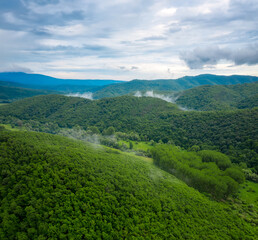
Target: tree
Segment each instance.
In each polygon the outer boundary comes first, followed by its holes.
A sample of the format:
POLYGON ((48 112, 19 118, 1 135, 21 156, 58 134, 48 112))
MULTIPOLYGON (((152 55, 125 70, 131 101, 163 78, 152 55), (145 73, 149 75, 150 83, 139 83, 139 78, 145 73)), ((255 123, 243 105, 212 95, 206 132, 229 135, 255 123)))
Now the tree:
POLYGON ((243 172, 241 170, 234 167, 229 167, 231 168, 227 168, 225 171, 225 175, 230 177, 236 181, 237 182, 241 184, 242 183, 245 181, 245 177, 243 172))
POLYGON ((109 136, 114 135, 115 131, 115 128, 112 126, 109 127, 103 131, 103 135, 105 135, 109 136))
POLYGON ((95 126, 91 126, 87 128, 87 131, 89 131, 89 133, 93 135, 94 134, 100 134, 100 133, 99 129, 95 126))

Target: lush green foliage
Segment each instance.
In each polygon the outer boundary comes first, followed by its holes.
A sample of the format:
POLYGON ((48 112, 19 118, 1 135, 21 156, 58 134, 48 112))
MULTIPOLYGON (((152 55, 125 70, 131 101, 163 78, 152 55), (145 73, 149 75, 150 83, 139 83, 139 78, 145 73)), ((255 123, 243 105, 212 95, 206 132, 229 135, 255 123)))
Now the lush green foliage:
POLYGON ((150 90, 161 91, 178 91, 187 89, 206 84, 211 85, 224 84, 228 85, 229 84, 250 83, 256 81, 258 81, 258 77, 244 76, 221 76, 205 74, 201 75, 192 77, 185 77, 174 80, 154 80, 150 81, 142 80, 134 80, 132 81, 108 86, 94 93, 93 97, 97 99, 105 97, 114 97, 124 95, 138 91, 146 91, 150 90))
POLYGON ((246 108, 252 108, 258 106, 257 92, 258 92, 258 82, 253 83, 232 85, 220 85, 212 86, 206 85, 197 87, 178 93, 178 97, 176 103, 184 107, 196 110, 208 111, 215 110, 225 110, 241 108, 241 109, 246 108))
POLYGON ((243 185, 242 183, 239 193, 240 200, 241 198, 247 206, 247 208, 252 209, 253 207, 256 212, 256 219, 258 219, 258 184, 250 181, 246 181, 243 185))
POLYGON ((222 170, 224 170, 230 167, 231 166, 231 162, 229 158, 226 155, 219 152, 214 151, 210 150, 203 150, 196 153, 200 156, 201 156, 203 162, 215 162, 218 167, 222 170))
POLYGON ((157 141, 170 142, 187 149, 197 145, 200 150, 205 149, 216 149, 230 155, 232 162, 246 162, 249 167, 254 167, 258 170, 258 140, 257 142, 258 130, 257 126, 258 118, 258 108, 232 111, 211 112, 181 111, 174 105, 158 99, 144 97, 140 98, 126 96, 92 101, 80 98, 69 97, 54 95, 47 96, 38 96, 18 101, 6 106, 1 106, 0 110, 1 122, 32 126, 34 130, 55 133, 59 127, 66 128, 71 128, 78 125, 86 130, 89 127, 95 126, 102 132, 109 127, 115 127, 116 132, 126 132, 124 133, 137 132, 140 136, 141 140, 152 140, 157 141))
POLYGON ((238 107, 239 109, 252 108, 257 107, 258 98, 258 94, 255 95, 250 97, 248 97, 244 99, 238 103, 238 107))
POLYGON ((244 175, 239 168, 233 166, 227 156, 221 153, 214 151, 202 151, 198 153, 182 151, 175 146, 163 145, 157 145, 152 151, 155 164, 186 182, 190 186, 192 186, 202 192, 210 193, 214 197, 218 199, 227 198, 228 196, 236 193, 238 189, 238 183, 244 183, 244 175))
POLYGON ((95 146, 53 135, 29 132, 10 132, 2 131, 0 135, 0 171, 0 239, 7 239, 217 239, 255 239, 255 227, 242 219, 223 203, 214 202, 170 175, 150 164, 140 160, 110 149, 95 146))

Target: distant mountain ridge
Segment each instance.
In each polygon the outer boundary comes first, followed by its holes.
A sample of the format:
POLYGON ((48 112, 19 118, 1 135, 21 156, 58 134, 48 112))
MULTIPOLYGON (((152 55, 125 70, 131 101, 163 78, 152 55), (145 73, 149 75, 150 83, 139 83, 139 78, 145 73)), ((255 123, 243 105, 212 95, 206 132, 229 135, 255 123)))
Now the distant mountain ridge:
POLYGON ((178 79, 172 80, 153 80, 149 81, 143 80, 135 80, 128 82, 119 83, 114 85, 107 86, 95 92, 93 96, 96 99, 107 97, 114 97, 128 94, 133 93, 137 91, 147 91, 151 90, 162 91, 179 91, 184 90, 202 85, 226 85, 248 83, 258 81, 258 77, 252 76, 245 76, 237 75, 227 76, 223 76, 207 74, 195 76, 186 76, 178 79))
POLYGON ((87 79, 83 80, 73 79, 61 79, 48 76, 40 74, 31 74, 20 72, 4 72, 0 73, 0 81, 5 81, 18 83, 27 85, 46 86, 66 85, 89 86, 102 86, 121 82, 123 81, 113 80, 103 80, 95 79, 97 80, 87 79))
POLYGON ((175 79, 141 80, 134 80, 126 82, 115 80, 97 80, 99 79, 91 80, 63 79, 55 78, 39 74, 30 74, 19 72, 7 72, 3 73, 0 73, 0 80, 3 85, 13 86, 26 88, 50 90, 55 91, 59 91, 64 93, 79 92, 79 93, 90 92, 94 93, 92 98, 97 99, 108 97, 113 97, 131 94, 133 94, 138 91, 180 91, 203 85, 227 85, 249 83, 258 81, 258 77, 252 76, 243 76, 239 75, 225 76, 206 74, 195 76, 186 76, 181 78, 175 79))

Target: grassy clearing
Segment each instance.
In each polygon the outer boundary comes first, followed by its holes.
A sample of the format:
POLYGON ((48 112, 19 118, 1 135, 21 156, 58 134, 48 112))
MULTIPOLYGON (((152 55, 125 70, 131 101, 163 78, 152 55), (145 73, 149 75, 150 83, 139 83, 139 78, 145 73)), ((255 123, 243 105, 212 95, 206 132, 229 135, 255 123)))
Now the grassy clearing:
POLYGON ((258 226, 258 184, 253 182, 247 181, 241 185, 239 190, 238 197, 234 199, 229 199, 225 204, 231 208, 231 210, 247 222, 250 223, 254 226, 258 226))
POLYGON ((257 211, 258 209, 258 184, 253 182, 247 181, 240 187, 239 194, 239 198, 243 201, 244 201, 248 204, 253 204, 255 207, 257 211))
POLYGON ((19 128, 14 128, 9 124, 0 124, 0 126, 1 126, 8 130, 13 131, 21 131, 21 129, 19 128))
POLYGON ((154 147, 152 146, 151 146, 150 142, 133 142, 133 147, 134 145, 133 149, 138 150, 143 150, 145 151, 150 150, 154 147))
POLYGON ((137 158, 146 162, 152 163, 153 165, 153 159, 151 158, 146 157, 142 156, 137 156, 135 152, 123 152, 123 154, 124 154, 135 157, 136 158, 137 158))
POLYGON ((135 151, 141 150, 145 151, 150 150, 155 146, 152 146, 150 142, 146 142, 130 141, 120 140, 117 142, 125 144, 129 149, 130 145, 130 142, 132 142, 133 146, 133 150, 137 150, 135 151))

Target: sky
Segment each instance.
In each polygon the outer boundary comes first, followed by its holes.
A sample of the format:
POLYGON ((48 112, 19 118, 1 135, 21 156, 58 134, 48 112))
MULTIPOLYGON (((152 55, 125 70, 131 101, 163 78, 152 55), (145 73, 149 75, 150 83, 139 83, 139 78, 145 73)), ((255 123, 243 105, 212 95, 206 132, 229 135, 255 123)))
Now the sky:
POLYGON ((71 79, 111 79, 120 80, 143 79, 172 79, 188 75, 196 75, 208 73, 223 75, 230 75, 237 74, 258 76, 258 0, 252 0, 121 0, 0 0, 0 72, 13 71, 17 72, 38 73, 60 78, 71 79))

